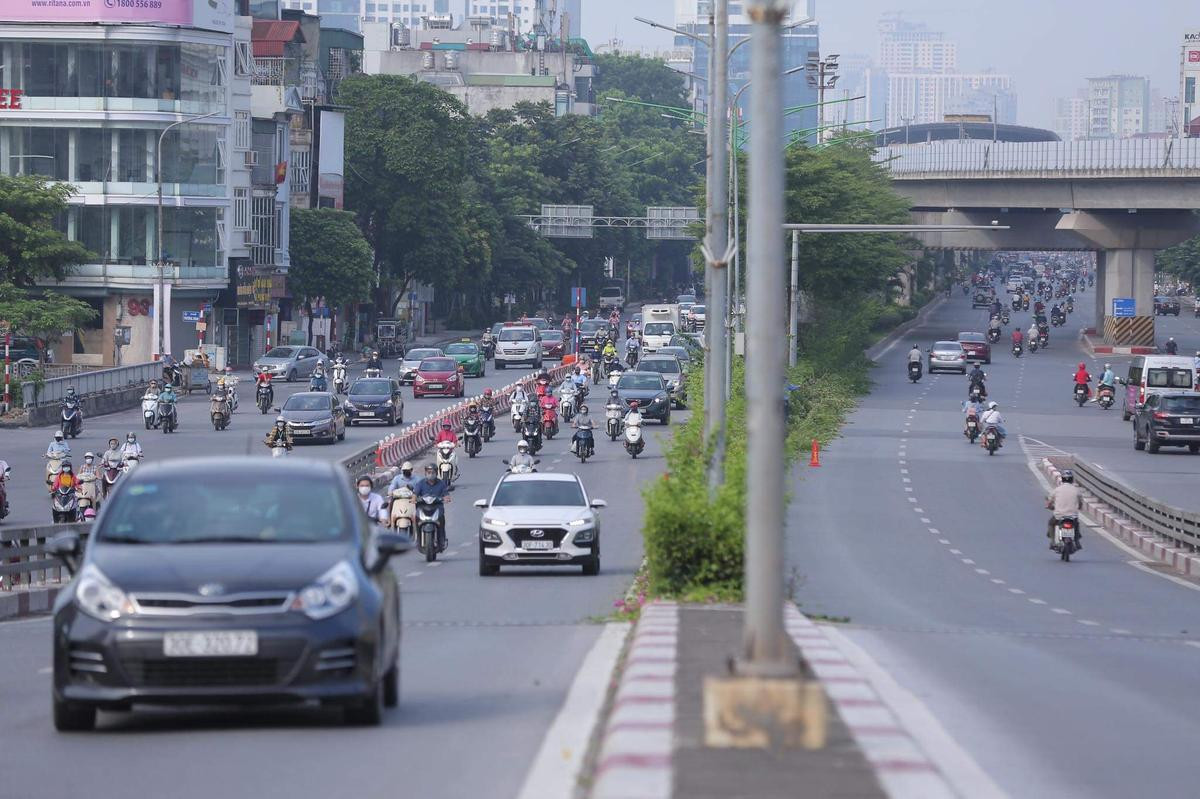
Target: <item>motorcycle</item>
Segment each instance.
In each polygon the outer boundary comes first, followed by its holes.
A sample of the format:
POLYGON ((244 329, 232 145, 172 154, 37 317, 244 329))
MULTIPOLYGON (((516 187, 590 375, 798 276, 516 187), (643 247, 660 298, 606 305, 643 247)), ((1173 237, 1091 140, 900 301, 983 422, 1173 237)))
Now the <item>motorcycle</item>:
POLYGON ((71 487, 62 486, 52 493, 52 520, 55 524, 76 522, 79 518, 78 500, 75 489, 71 487))
POLYGON ((620 405, 614 404, 610 404, 606 406, 606 431, 612 441, 615 441, 620 433, 622 414, 622 409, 620 405))
POLYGON ((0 520, 8 515, 10 510, 7 498, 7 482, 11 469, 6 468, 0 475, 0 520))
POLYGON ((1001 332, 999 328, 989 328, 987 335, 988 342, 995 345, 1000 339, 1000 334, 1001 332))
POLYGON ((552 396, 548 395, 543 397, 540 403, 542 410, 541 420, 544 437, 548 440, 552 440, 559 430, 557 410, 557 405, 552 396))
POLYGON ((411 491, 402 486, 391 493, 391 504, 389 512, 389 527, 394 530, 412 535, 416 514, 417 500, 411 491))
POLYGON ((626 362, 631 370, 636 369, 639 359, 639 351, 637 348, 627 349, 626 362))
POLYGON ((1022 302, 1020 297, 1014 296, 1011 302, 1011 307, 1013 311, 1017 311, 1021 309, 1022 302))
POLYGON ((1068 298, 1068 299, 1065 305, 1066 310, 1068 314, 1073 313, 1074 307, 1074 303, 1072 298, 1068 298))
POLYGON ((47 485, 52 484, 54 480, 61 472, 63 462, 66 458, 65 454, 56 453, 56 454, 46 456, 48 460, 46 472, 46 481, 47 485))
POLYGON ((984 397, 983 387, 978 383, 972 383, 969 387, 969 392, 968 396, 970 401, 975 402, 981 402, 984 397))
POLYGON ((339 363, 335 363, 333 367, 333 378, 335 393, 340 394, 346 394, 348 390, 348 382, 346 376, 346 365, 339 363))
POLYGON ((1023 298, 1021 303, 1022 309, 1026 311, 1029 310, 1030 303, 1029 299, 1023 298))
POLYGON ((984 434, 984 442, 988 452, 989 456, 994 455, 995 451, 1001 447, 999 431, 994 427, 988 427, 984 434))
POLYGON ((490 333, 485 333, 481 341, 481 346, 486 360, 491 360, 494 358, 495 348, 495 343, 490 333))
POLYGON ((1047 347, 1048 343, 1048 333, 1043 331, 1039 332, 1038 339, 1038 346, 1043 349, 1047 347))
POLYGON ((979 423, 977 415, 972 413, 967 416, 965 424, 964 435, 969 438, 969 443, 974 444, 979 435, 979 423))
POLYGON ((81 519, 89 508, 94 512, 99 508, 99 491, 97 477, 94 473, 88 474, 81 472, 78 476, 78 486, 77 499, 79 514, 81 519))
POLYGON ((1020 358, 1023 352, 1023 348, 1022 344, 1018 343, 1014 343, 1012 346, 1012 353, 1014 357, 1020 358))
POLYGON ((1039 347, 1037 337, 1033 337, 1029 339, 1029 349, 1031 353, 1035 353, 1039 347))
POLYGON ((177 419, 175 403, 160 399, 158 403, 158 414, 162 431, 166 434, 174 431, 177 426, 177 419))
MULTIPOLYGON (((559 403, 559 412, 564 422, 570 422, 575 414, 575 394, 573 390, 567 391, 565 387, 559 403)), ((569 385, 567 382, 564 386, 569 385)))
POLYGON ((260 411, 263 415, 267 414, 270 410, 273 400, 273 388, 268 384, 264 385, 259 385, 256 390, 256 404, 260 411))
POLYGON ((637 415, 636 417, 626 422, 624 426, 624 448, 634 460, 641 453, 644 448, 645 444, 642 434, 641 426, 642 422, 641 416, 637 415))
POLYGON ((591 428, 580 428, 578 431, 579 437, 574 446, 574 452, 582 463, 586 463, 586 460, 594 454, 594 440, 591 428))
POLYGON ((1078 521, 1074 519, 1066 518, 1057 520, 1055 527, 1055 533, 1051 545, 1051 549, 1059 554, 1062 561, 1069 562, 1071 555, 1077 550, 1076 537, 1078 521))
POLYGON ((140 456, 130 453, 124 456, 121 469, 123 474, 127 474, 133 470, 140 462, 140 456))
POLYGON ((377 378, 381 377, 382 372, 380 368, 369 367, 364 370, 364 377, 369 378, 377 378))
POLYGON ((541 450, 543 444, 542 429, 538 419, 530 418, 523 421, 522 435, 523 439, 529 444, 530 454, 535 454, 541 450))
POLYGON ((1099 387, 1097 401, 1098 406, 1105 410, 1110 410, 1115 401, 1115 390, 1109 386, 1103 385, 1099 387))
POLYGON ((157 408, 158 394, 149 392, 143 396, 141 407, 144 421, 145 429, 157 428, 159 423, 157 416, 157 408))
POLYGON ((459 471, 455 452, 456 444, 443 440, 436 445, 436 469, 438 478, 450 484, 459 478, 459 471))
POLYGON ((1007 326, 1010 322, 1011 317, 1009 311, 1006 309, 1001 311, 1001 320, 1003 325, 1007 326))
POLYGON ((908 364, 908 377, 914 384, 922 378, 922 364, 918 361, 910 361, 908 364))
POLYGON ((435 561, 438 553, 445 548, 444 530, 444 504, 440 498, 432 496, 419 496, 416 503, 417 539, 418 550, 424 555, 427 562, 435 561))
POLYGON ((513 427, 515 433, 520 433, 524 425, 524 419, 528 404, 527 400, 523 399, 514 399, 511 406, 510 412, 510 416, 513 427))
POLYGON ((1074 399, 1079 407, 1082 407, 1088 400, 1088 387, 1084 384, 1080 383, 1076 383, 1073 390, 1074 399))
POLYGON ((507 471, 514 474, 524 474, 536 472, 536 464, 540 463, 540 459, 533 459, 533 465, 524 464, 513 466, 511 465, 509 459, 503 459, 502 462, 508 466, 507 471))
POLYGON ((215 431, 223 431, 228 425, 230 420, 229 403, 224 399, 214 396, 210 403, 210 417, 215 431))
POLYGON ((1059 312, 1055 312, 1051 314, 1051 324, 1056 327, 1064 325, 1066 320, 1064 316, 1059 312))
POLYGON ((468 417, 464 420, 463 439, 464 447, 469 457, 474 458, 480 451, 482 447, 482 439, 481 424, 480 420, 468 417))
POLYGON ((102 464, 101 485, 103 498, 106 499, 115 486, 120 476, 124 473, 123 464, 107 461, 102 464))
POLYGON ((326 377, 323 375, 317 375, 315 374, 310 377, 310 381, 308 390, 314 392, 324 392, 328 390, 328 385, 326 377))
POLYGON ((488 443, 495 435, 495 425, 493 411, 488 407, 481 408, 481 424, 483 441, 488 443))
POLYGON ((64 435, 75 439, 82 431, 82 411, 78 399, 69 398, 64 400, 61 412, 61 429, 64 435))

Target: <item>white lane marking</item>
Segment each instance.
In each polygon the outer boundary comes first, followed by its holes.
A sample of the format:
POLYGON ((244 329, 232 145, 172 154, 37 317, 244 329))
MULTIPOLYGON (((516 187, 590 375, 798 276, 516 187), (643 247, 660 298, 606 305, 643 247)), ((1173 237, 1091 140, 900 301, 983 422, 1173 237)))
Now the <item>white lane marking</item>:
POLYGON ((1025 594, 1024 590, 1017 588, 1009 588, 1010 593, 1017 595, 1021 595, 1025 594))
MULTIPOLYGON (((902 466, 906 465, 908 461, 904 460, 900 460, 899 463, 902 466)), ((907 470, 903 470, 903 473, 907 473, 907 470)))
POLYGON ((822 625, 827 637, 868 681, 880 698, 896 717, 902 727, 920 747, 959 796, 975 799, 1005 799, 1005 795, 970 755, 945 729, 929 709, 918 697, 898 684, 867 652, 834 626, 822 625))
POLYGON ((1077 619, 1077 622, 1083 625, 1088 626, 1099 626, 1099 622, 1091 620, 1083 619, 1077 619))
POLYGON ((1185 641, 1184 644, 1196 648, 1200 648, 1200 641, 1185 641))
POLYGON ((998 578, 992 578, 991 582, 998 585, 1002 585, 1006 584, 1006 581, 1002 579, 998 578))
POLYGON ((1045 600, 1038 599, 1034 598, 1030 598, 1028 601, 1034 604, 1043 605, 1047 604, 1045 600))
POLYGON ((912 503, 916 503, 917 499, 914 497, 907 497, 908 501, 912 503))
POLYGON ((420 571, 415 571, 407 574, 404 576, 407 578, 419 576, 423 573, 420 571))
POLYGON ((937 528, 931 527, 929 528, 928 528, 930 533, 935 535, 939 535, 941 533, 940 532, 937 528))
POLYGON ((585 657, 568 691, 562 706, 546 733, 523 782, 517 799, 537 799, 550 796, 571 796, 575 794, 590 740, 603 708, 611 678, 631 627, 629 623, 609 622, 585 657))
POLYGON ((41 675, 53 674, 53 666, 47 666, 38 669, 37 674, 41 675))
MULTIPOLYGON (((911 478, 906 477, 902 477, 902 482, 905 483, 910 483, 912 482, 911 478)), ((901 470, 903 471, 901 472, 905 471, 907 470, 901 470)))
POLYGON ((1132 633, 1129 630, 1122 628, 1110 628, 1109 632, 1119 635, 1128 635, 1132 633))
POLYGON ((975 561, 973 559, 967 558, 961 558, 962 562, 966 565, 975 565, 975 561))
MULTIPOLYGON (((904 475, 908 475, 910 471, 906 468, 901 468, 900 470, 900 474, 904 475)), ((910 482, 910 481, 906 479, 906 482, 910 482)))
POLYGON ((939 539, 939 542, 945 545, 949 545, 950 541, 947 539, 942 538, 944 539, 939 539))
POLYGON ((918 508, 913 508, 913 511, 917 513, 925 513, 924 509, 922 508, 916 507, 918 508))
POLYGON ((553 460, 552 463, 557 464, 562 462, 564 458, 560 458, 553 460))
POLYGON ((990 575, 990 571, 985 569, 979 568, 975 568, 975 572, 981 575, 990 575))
POLYGON ((905 486, 903 490, 910 493, 914 491, 913 487, 905 486))
POLYGON ((950 553, 956 555, 961 555, 962 553, 960 550, 956 549, 952 549, 951 548, 950 553))
POLYGON ((430 567, 437 567, 441 565, 442 565, 442 561, 434 561, 429 564, 430 567))
POLYGON ((930 523, 930 519, 926 517, 922 517, 920 520, 921 522, 926 524, 930 523))

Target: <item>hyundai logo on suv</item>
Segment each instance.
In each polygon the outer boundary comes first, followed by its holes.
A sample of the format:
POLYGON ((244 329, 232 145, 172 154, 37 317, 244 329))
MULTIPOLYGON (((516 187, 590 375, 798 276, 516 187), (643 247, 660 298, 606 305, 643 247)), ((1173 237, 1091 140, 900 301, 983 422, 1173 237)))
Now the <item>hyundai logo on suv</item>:
POLYGON ((530 532, 531 537, 540 538, 544 537, 545 533, 543 529, 532 529, 530 532))

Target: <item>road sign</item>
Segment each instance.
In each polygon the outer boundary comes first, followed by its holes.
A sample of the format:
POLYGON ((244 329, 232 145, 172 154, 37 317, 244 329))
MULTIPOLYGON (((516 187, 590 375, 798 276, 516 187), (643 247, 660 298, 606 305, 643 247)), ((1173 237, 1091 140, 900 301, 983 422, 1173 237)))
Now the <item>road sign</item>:
POLYGON ((586 287, 572 287, 571 302, 571 306, 576 307, 586 307, 587 303, 586 291, 586 287))
POLYGON ((213 309, 212 303, 205 303, 203 309, 205 314, 211 313, 213 309))
POLYGON ((1118 318, 1126 318, 1135 317, 1135 298, 1114 298, 1112 301, 1112 316, 1118 318))
POLYGON ((202 312, 197 310, 193 311, 185 310, 182 313, 182 318, 184 322, 196 323, 201 321, 202 317, 202 312))
POLYGON ((205 332, 207 328, 207 323, 203 321, 198 321, 195 325, 197 332, 205 332))
POLYGON ((593 238, 593 205, 560 205, 542 204, 541 209, 541 233, 548 237, 577 238, 593 238))

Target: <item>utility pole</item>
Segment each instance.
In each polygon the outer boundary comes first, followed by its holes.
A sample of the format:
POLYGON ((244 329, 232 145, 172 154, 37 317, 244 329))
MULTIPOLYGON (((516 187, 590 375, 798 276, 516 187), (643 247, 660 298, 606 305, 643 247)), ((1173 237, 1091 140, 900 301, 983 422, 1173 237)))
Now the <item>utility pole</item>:
POLYGON ((788 363, 789 367, 795 367, 797 360, 799 317, 799 232, 793 229, 791 239, 791 260, 790 289, 789 338, 788 363))
POLYGON ((743 648, 736 668, 743 677, 784 677, 796 675, 799 668, 784 631, 783 610, 785 467, 783 442, 786 436, 783 402, 784 337, 779 335, 785 324, 785 299, 780 287, 783 275, 784 173, 781 56, 782 45, 781 26, 788 4, 772 0, 751 0, 747 11, 752 20, 751 93, 751 133, 748 172, 746 367, 747 437, 747 536, 745 552, 745 606, 743 648))
POLYGON ((818 53, 810 53, 806 65, 806 74, 808 85, 818 90, 818 117, 817 140, 818 144, 826 138, 825 125, 825 90, 833 89, 840 76, 835 74, 839 68, 838 59, 841 57, 837 54, 832 54, 821 60, 818 53))
POLYGON ((724 409, 726 369, 730 357, 727 339, 728 292, 726 266, 730 257, 728 250, 728 157, 726 128, 728 53, 728 0, 715 0, 710 18, 709 100, 707 136, 709 154, 707 180, 709 202, 706 240, 704 250, 706 261, 707 307, 705 331, 708 347, 705 359, 705 439, 714 449, 708 472, 710 488, 716 489, 724 480, 723 462, 725 449, 724 409))

